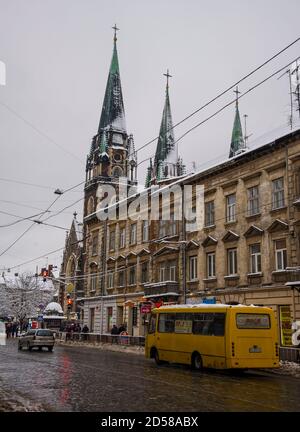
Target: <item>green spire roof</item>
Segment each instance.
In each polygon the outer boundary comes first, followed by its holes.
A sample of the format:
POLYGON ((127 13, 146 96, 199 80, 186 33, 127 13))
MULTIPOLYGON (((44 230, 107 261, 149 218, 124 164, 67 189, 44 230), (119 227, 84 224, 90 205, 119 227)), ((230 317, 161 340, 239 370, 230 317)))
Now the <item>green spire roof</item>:
POLYGON ((105 128, 111 126, 115 130, 126 133, 126 128, 125 115, 122 92, 119 68, 117 49, 116 42, 117 39, 115 35, 114 40, 114 45, 112 58, 105 93, 101 115, 99 124, 98 133, 105 128))
POLYGON ((242 129, 240 117, 238 105, 238 100, 236 100, 236 110, 233 128, 231 142, 229 157, 230 158, 236 155, 240 150, 244 150, 245 148, 245 143, 244 141, 242 129))
POLYGON ((145 188, 149 188, 151 186, 152 172, 152 160, 150 157, 150 163, 148 168, 147 169, 147 173, 145 181, 145 188))
POLYGON ((173 125, 170 104, 168 86, 167 82, 165 103, 162 118, 155 156, 155 165, 157 178, 161 176, 160 170, 162 167, 162 162, 166 160, 168 155, 170 151, 174 149, 175 142, 173 130, 173 125))

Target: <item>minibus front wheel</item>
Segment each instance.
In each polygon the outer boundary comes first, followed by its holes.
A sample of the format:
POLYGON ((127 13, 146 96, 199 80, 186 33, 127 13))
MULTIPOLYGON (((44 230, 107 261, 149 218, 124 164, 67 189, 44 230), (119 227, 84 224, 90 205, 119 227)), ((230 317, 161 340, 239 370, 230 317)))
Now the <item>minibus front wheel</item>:
POLYGON ((162 365, 164 362, 159 359, 159 355, 157 350, 156 348, 152 348, 151 353, 151 358, 154 358, 156 365, 162 365))
POLYGON ((201 370, 203 369, 203 365, 201 356, 198 352, 194 352, 192 356, 192 358, 191 365, 193 370, 201 370))

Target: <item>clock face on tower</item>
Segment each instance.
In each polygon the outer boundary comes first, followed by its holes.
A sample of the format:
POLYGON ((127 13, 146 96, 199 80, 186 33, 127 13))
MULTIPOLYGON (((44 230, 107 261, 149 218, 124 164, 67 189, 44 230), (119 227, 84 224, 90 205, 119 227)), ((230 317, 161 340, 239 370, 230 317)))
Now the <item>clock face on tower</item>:
POLYGON ((114 156, 114 161, 116 162, 120 162, 122 158, 121 154, 117 153, 115 153, 114 156))

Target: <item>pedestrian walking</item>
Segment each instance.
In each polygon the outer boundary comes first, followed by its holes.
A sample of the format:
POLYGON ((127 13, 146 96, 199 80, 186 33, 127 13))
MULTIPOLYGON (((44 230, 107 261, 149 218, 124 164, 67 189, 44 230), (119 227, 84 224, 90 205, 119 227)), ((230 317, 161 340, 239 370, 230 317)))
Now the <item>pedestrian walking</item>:
POLYGON ((119 330, 115 324, 114 324, 111 330, 112 339, 112 343, 118 343, 118 340, 119 330))

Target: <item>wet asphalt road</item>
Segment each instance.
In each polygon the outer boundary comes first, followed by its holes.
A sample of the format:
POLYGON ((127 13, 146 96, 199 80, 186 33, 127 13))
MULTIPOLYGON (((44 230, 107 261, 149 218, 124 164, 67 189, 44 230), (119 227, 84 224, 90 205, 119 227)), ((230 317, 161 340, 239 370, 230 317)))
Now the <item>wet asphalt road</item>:
POLYGON ((170 365, 158 367, 151 361, 140 355, 107 351, 94 348, 56 346, 53 353, 34 351, 17 351, 17 342, 9 339, 6 346, 0 346, 0 386, 11 392, 16 392, 44 406, 46 411, 107 412, 119 411, 168 412, 250 411, 281 411, 285 412, 300 411, 300 379, 261 372, 249 371, 240 376, 221 372, 195 372, 184 366, 170 365))

